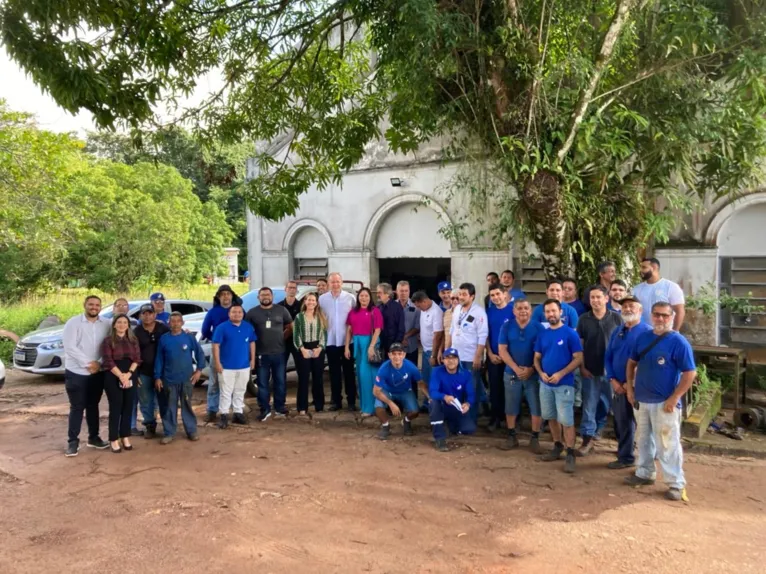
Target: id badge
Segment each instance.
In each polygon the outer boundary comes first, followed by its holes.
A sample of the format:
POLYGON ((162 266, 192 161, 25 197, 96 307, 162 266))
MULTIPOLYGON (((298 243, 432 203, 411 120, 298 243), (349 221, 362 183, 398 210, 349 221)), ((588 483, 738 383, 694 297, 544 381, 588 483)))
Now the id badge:
POLYGON ((265 324, 265 328, 268 329, 272 328, 271 327, 271 321, 269 320, 267 320, 265 324))

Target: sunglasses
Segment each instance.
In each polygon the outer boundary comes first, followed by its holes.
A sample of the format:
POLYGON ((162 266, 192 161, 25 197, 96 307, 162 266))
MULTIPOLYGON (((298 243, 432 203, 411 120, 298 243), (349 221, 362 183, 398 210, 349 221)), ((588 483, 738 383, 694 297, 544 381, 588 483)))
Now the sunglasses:
POLYGON ((452 297, 451 300, 454 301, 459 301, 459 298, 457 297, 452 297))

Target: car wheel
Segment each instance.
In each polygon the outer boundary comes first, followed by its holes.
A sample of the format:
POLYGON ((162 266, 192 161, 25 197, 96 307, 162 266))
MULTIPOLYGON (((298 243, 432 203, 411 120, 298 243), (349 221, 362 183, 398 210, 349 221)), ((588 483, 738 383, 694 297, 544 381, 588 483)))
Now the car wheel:
POLYGON ((258 393, 257 390, 257 386, 255 382, 255 379, 253 379, 248 382, 246 389, 246 396, 256 398, 258 393))

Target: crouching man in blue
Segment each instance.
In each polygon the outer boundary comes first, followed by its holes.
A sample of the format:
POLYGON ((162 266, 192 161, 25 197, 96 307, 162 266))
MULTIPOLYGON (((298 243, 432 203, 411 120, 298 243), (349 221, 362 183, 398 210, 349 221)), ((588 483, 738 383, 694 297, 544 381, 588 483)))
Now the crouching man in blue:
POLYGON ((386 407, 390 408, 392 415, 396 417, 401 416, 401 410, 395 401, 400 401, 406 414, 403 419, 404 435, 410 437, 413 433, 411 421, 418 416, 419 412, 416 396, 412 389, 412 382, 419 382, 421 391, 428 397, 428 390, 422 382, 420 372, 416 365, 405 359, 405 349, 400 343, 392 343, 389 348, 388 354, 389 360, 383 363, 378 371, 373 388, 373 394, 375 398, 375 413, 382 425, 378 435, 381 440, 389 439, 390 427, 386 407))
POLYGON ((199 440, 196 417, 192 409, 191 401, 194 384, 198 381, 205 366, 205 358, 201 347, 194 336, 183 331, 184 317, 178 312, 172 312, 170 316, 170 332, 159 339, 154 367, 155 387, 157 391, 163 418, 164 437, 160 440, 162 445, 166 445, 173 441, 177 428, 178 403, 180 399, 183 424, 188 437, 192 441, 199 440))
POLYGON ((470 371, 460 368, 460 361, 457 349, 448 347, 443 354, 443 365, 434 369, 431 374, 429 388, 431 401, 429 407, 430 419, 436 448, 440 451, 445 452, 449 450, 446 441, 445 422, 451 434, 473 434, 476 430, 476 424, 468 412, 475 399, 472 375, 470 371))
POLYGON ((626 478, 624 482, 633 486, 652 485, 656 479, 655 458, 659 460, 664 480, 669 488, 665 495, 667 499, 675 501, 685 500, 685 479, 683 469, 683 454, 680 438, 681 415, 680 400, 692 386, 696 373, 696 369, 691 346, 685 337, 672 330, 674 313, 669 302, 656 302, 651 309, 653 331, 640 334, 633 345, 627 367, 627 399, 638 412, 638 464, 635 474, 626 478))

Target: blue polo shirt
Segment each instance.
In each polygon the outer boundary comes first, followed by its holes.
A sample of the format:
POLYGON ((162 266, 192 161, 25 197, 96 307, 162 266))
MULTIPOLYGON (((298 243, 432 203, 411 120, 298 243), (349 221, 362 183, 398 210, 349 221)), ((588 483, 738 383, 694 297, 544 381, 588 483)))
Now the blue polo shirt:
MULTIPOLYGON (((545 329, 538 333, 535 349, 535 353, 541 353, 541 364, 544 372, 550 376, 566 367, 572 361, 574 353, 583 351, 579 336, 575 330, 565 325, 556 329, 545 329)), ((563 386, 574 386, 574 373, 570 372, 560 380, 558 384, 542 383, 552 387, 563 386)))
POLYGON ((216 327, 214 331, 212 340, 214 344, 220 344, 219 355, 221 364, 223 368, 229 370, 246 369, 250 367, 250 360, 249 347, 251 342, 255 342, 257 338, 254 328, 249 322, 243 320, 239 326, 234 325, 229 319, 216 327))
POLYGON ((515 317, 513 313, 513 308, 512 304, 507 304, 502 310, 492 304, 487 311, 489 334, 488 338, 490 343, 490 348, 494 354, 498 354, 498 342, 501 330, 504 324, 508 322, 515 322, 515 317))
POLYGON ((472 374, 469 370, 458 367, 457 372, 452 374, 448 372, 445 366, 441 365, 432 370, 429 382, 429 391, 432 400, 443 400, 446 395, 450 395, 456 398, 462 403, 466 403, 473 404, 475 399, 475 393, 472 381, 472 374))
MULTIPOLYGON (((692 348, 688 341, 685 337, 674 331, 668 334, 647 353, 638 363, 635 385, 635 397, 638 402, 653 403, 664 403, 674 392, 680 381, 681 372, 692 371, 696 369, 692 348)), ((630 358, 637 362, 639 354, 647 348, 657 337, 652 330, 639 334, 632 347, 630 358)))
MULTIPOLYGON (((569 304, 561 302, 561 319, 563 324, 574 329, 576 328, 578 321, 578 312, 569 304)), ((544 313, 543 303, 537 306, 536 306, 532 313, 531 320, 542 324, 547 327, 549 326, 544 313)))
POLYGON ((581 300, 577 299, 576 300, 567 304, 575 309, 576 313, 580 316, 587 312, 588 310, 581 300))
POLYGON ((421 375, 419 370, 415 364, 405 358, 402 367, 398 369, 394 368, 390 360, 385 361, 379 369, 376 377, 375 384, 384 390, 396 394, 405 392, 412 389, 411 385, 413 381, 417 382, 421 380, 421 375))
POLYGON ((166 311, 161 312, 163 313, 156 313, 155 320, 163 323, 165 324, 169 324, 169 322, 170 314, 166 311))
MULTIPOLYGON (((535 346, 539 333, 546 330, 540 323, 531 321, 522 329, 515 320, 505 323, 502 328, 499 339, 499 344, 507 345, 509 353, 515 363, 521 367, 534 367, 534 358, 535 346)), ((538 375, 536 370, 527 380, 538 380, 538 375)), ((505 372, 511 375, 516 376, 511 368, 506 365, 505 372)))
POLYGON ((639 323, 630 329, 624 325, 615 329, 612 333, 605 352, 605 374, 608 379, 614 379, 623 384, 627 383, 626 370, 627 362, 629 358, 637 337, 644 333, 653 329, 645 323, 639 323))

